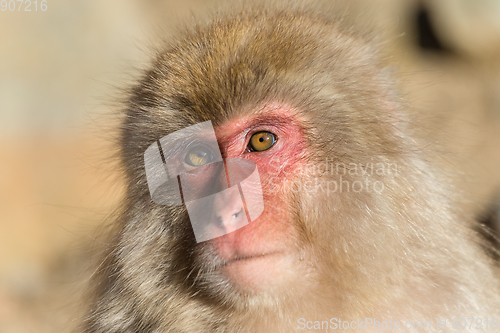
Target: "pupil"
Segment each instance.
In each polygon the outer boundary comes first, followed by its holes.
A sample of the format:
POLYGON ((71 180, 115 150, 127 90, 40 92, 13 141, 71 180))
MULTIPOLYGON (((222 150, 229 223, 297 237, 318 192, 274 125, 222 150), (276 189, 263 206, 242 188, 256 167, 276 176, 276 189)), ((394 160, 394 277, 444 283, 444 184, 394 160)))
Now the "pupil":
POLYGON ((259 137, 259 142, 264 142, 264 138, 262 136, 260 139, 259 137))

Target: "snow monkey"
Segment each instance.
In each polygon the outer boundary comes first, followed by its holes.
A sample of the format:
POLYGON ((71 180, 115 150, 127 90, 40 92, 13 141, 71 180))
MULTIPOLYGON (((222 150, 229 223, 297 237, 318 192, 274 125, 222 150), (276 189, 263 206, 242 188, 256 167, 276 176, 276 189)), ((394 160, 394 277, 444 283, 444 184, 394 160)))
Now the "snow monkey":
POLYGON ((431 332, 453 331, 466 319, 466 330, 500 331, 500 294, 493 261, 483 252, 482 240, 455 202, 456 192, 426 156, 425 144, 413 134, 406 120, 406 104, 399 99, 392 77, 374 43, 336 21, 314 11, 295 7, 263 6, 214 15, 212 20, 188 28, 157 52, 154 62, 131 89, 124 107, 119 141, 121 161, 127 188, 105 258, 92 282, 93 294, 81 331, 86 333, 141 332, 290 332, 344 330, 393 331, 419 327, 431 332), (169 187, 177 194, 154 200, 145 157, 149 148, 161 166, 153 176, 162 176, 175 169, 169 187), (253 188, 262 200, 262 209, 251 218, 251 207, 241 188, 252 169, 259 184, 253 188), (247 161, 253 168, 236 182, 232 180, 228 160, 247 161), (203 209, 190 208, 196 201, 204 199, 203 209), (198 235, 195 221, 208 224, 198 235))

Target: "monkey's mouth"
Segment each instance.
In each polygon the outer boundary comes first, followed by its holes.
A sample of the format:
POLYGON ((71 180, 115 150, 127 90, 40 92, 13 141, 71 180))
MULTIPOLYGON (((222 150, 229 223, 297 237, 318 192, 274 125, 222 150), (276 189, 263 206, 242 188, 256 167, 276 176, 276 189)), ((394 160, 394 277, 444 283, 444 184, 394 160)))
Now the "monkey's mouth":
POLYGON ((279 285, 288 271, 290 271, 289 266, 289 257, 284 252, 276 251, 270 251, 272 252, 258 253, 247 255, 238 254, 230 259, 224 261, 221 267, 221 273, 227 277, 233 284, 242 290, 250 292, 258 292, 266 290, 267 287, 279 285))
POLYGON ((222 267, 230 264, 236 262, 253 260, 258 259, 263 259, 263 258, 277 255, 281 254, 280 252, 276 251, 274 252, 264 253, 260 254, 250 255, 241 256, 237 256, 231 259, 224 261, 222 267))

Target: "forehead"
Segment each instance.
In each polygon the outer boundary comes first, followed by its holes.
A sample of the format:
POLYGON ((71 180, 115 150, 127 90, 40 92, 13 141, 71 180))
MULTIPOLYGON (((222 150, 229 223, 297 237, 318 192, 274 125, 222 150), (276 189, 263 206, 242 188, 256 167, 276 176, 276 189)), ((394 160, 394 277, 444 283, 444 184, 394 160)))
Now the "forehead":
POLYGON ((294 90, 306 91, 304 80, 299 83, 306 76, 319 73, 320 63, 325 61, 325 57, 317 55, 327 46, 323 45, 326 29, 332 34, 336 27, 315 22, 311 18, 281 14, 263 17, 244 15, 217 20, 204 28, 198 27, 187 33, 168 49, 159 55, 155 68, 151 73, 153 88, 163 92, 162 98, 167 102, 172 110, 180 115, 188 115, 197 122, 212 120, 217 125, 254 107, 289 96, 286 100, 290 101, 294 90))

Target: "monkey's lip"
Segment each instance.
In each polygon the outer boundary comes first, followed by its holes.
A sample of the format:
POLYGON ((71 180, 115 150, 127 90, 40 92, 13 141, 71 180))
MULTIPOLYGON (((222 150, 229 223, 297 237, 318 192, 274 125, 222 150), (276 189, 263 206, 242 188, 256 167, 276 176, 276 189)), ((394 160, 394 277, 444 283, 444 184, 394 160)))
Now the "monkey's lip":
POLYGON ((241 255, 237 255, 228 260, 222 265, 221 269, 224 275, 237 287, 248 292, 258 292, 266 290, 269 287, 279 285, 288 271, 288 262, 287 257, 284 252, 271 251, 269 252, 241 255))
POLYGON ((226 266, 232 263, 236 262, 253 260, 262 259, 272 256, 274 256, 282 254, 282 253, 278 251, 273 251, 275 252, 261 253, 253 255, 238 255, 231 259, 225 261, 223 265, 224 266, 226 266))

